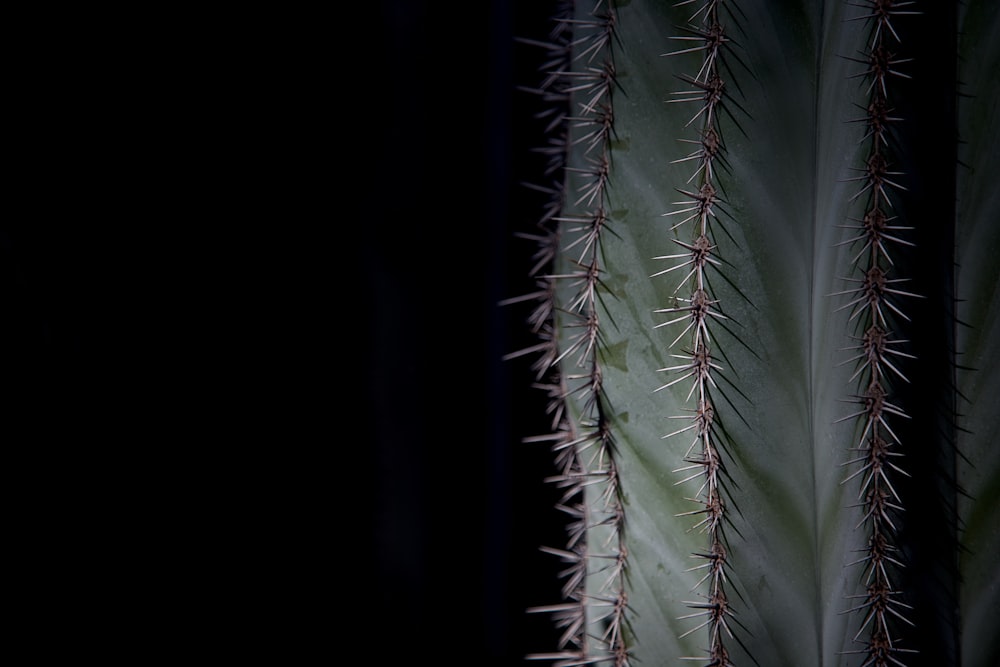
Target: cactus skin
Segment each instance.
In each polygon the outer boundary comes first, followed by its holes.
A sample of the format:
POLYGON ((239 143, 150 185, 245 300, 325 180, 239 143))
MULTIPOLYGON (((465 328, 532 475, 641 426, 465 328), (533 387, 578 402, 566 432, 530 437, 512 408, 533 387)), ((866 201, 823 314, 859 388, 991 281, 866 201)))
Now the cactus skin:
POLYGON ((995 168, 997 109, 997 12, 984 3, 848 2, 633 2, 567 4, 553 37, 552 64, 537 92, 561 103, 542 148, 552 157, 551 208, 530 238, 539 244, 537 307, 529 322, 540 337, 536 367, 553 418, 551 432, 528 439, 551 444, 560 464, 561 510, 570 516, 567 545, 545 547, 567 563, 564 600, 535 610, 552 612, 562 632, 561 645, 529 656, 561 665, 646 663, 872 665, 990 665, 1000 659, 1000 647, 981 614, 1000 597, 987 555, 999 463, 987 445, 998 422, 983 404, 995 382, 987 350, 997 350, 996 309, 984 285, 998 272, 986 249, 998 245, 996 198, 983 197, 985 172, 995 168), (965 293, 974 304, 971 328, 962 325, 965 293), (959 361, 966 348, 982 366, 972 371, 959 361), (955 131, 982 139, 962 151, 955 131))

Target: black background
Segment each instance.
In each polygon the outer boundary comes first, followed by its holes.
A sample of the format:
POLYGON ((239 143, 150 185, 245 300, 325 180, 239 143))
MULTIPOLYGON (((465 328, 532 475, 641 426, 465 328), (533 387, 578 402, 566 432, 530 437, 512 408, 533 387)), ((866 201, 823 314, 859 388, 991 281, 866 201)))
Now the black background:
POLYGON ((563 538, 556 491, 543 481, 554 469, 547 446, 520 442, 549 428, 543 394, 531 387, 530 357, 504 362, 501 356, 532 344, 523 322, 530 306, 499 307, 498 301, 530 291, 531 243, 513 236, 534 226, 544 201, 520 182, 538 182, 543 162, 529 150, 543 142, 536 97, 516 90, 534 84, 542 53, 514 38, 545 39, 552 2, 493 0, 473 3, 385 0, 357 13, 326 16, 268 9, 81 10, 17 17, 22 46, 11 76, 9 214, 0 228, 9 545, 17 634, 50 655, 98 656, 110 663, 249 655, 283 661, 317 653, 339 664, 515 665, 529 652, 554 650, 556 635, 548 617, 524 613, 529 606, 557 602, 559 562, 538 549, 563 538))
POLYGON ((465 8, 450 19, 430 2, 386 6, 382 16, 386 69, 394 79, 385 91, 393 103, 388 104, 377 184, 392 183, 390 198, 372 197, 382 208, 385 228, 367 227, 366 285, 374 289, 375 327, 368 358, 377 445, 371 458, 376 480, 371 488, 380 597, 371 614, 398 620, 399 643, 387 647, 402 657, 430 653, 433 663, 499 665, 520 664, 526 653, 554 650, 556 636, 547 615, 525 615, 526 607, 558 601, 558 562, 537 547, 562 544, 562 517, 551 509, 559 497, 542 480, 555 470, 546 444, 522 444, 520 439, 549 429, 543 393, 531 388, 530 357, 503 363, 502 355, 533 343, 524 325, 529 306, 496 307, 501 299, 530 292, 531 242, 514 238, 514 231, 530 231, 541 212, 544 199, 519 182, 541 182, 542 161, 529 150, 543 144, 542 122, 533 118, 541 101, 515 87, 536 85, 542 50, 516 42, 515 37, 546 39, 552 2, 493 2, 465 8))

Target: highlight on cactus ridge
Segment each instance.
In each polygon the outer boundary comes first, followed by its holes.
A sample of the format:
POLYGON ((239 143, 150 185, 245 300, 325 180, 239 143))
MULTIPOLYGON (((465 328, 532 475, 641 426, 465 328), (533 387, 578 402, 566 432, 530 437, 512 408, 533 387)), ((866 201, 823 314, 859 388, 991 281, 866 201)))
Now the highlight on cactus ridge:
POLYGON ((760 0, 569 0, 555 3, 547 40, 526 39, 521 47, 543 50, 545 65, 522 90, 546 103, 537 149, 547 162, 543 181, 526 183, 549 199, 541 218, 523 225, 519 236, 535 246, 534 291, 505 301, 534 303, 526 323, 539 342, 507 356, 533 356, 534 388, 546 394, 551 428, 524 441, 552 448, 566 543, 539 547, 565 564, 561 599, 526 611, 551 615, 560 639, 525 658, 555 665, 806 665, 983 667, 1000 663, 1000 529, 1000 456, 992 443, 1000 433, 995 397, 1000 390, 1000 260, 1000 201, 993 184, 1000 169, 1000 13, 994 3, 864 0, 779 2, 760 0))

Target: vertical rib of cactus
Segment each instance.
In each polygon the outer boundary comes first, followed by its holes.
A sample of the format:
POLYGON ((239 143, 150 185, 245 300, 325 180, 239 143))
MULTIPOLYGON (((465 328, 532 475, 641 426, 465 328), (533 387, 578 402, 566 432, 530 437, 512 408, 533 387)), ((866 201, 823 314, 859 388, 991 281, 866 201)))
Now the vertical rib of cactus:
POLYGON ((575 370, 566 372, 567 391, 572 392, 581 408, 576 435, 571 443, 582 466, 566 480, 577 485, 584 500, 581 510, 581 525, 587 532, 581 543, 586 552, 580 563, 586 570, 585 617, 580 619, 584 641, 573 664, 603 661, 622 667, 630 661, 624 635, 627 600, 625 589, 626 554, 621 490, 616 466, 613 431, 603 384, 603 374, 600 358, 602 318, 601 300, 603 267, 602 238, 608 226, 608 198, 615 78, 613 51, 615 13, 603 0, 597 0, 589 10, 585 7, 574 21, 574 56, 567 89, 572 95, 570 117, 572 158, 567 170, 569 189, 569 212, 558 217, 562 230, 562 248, 569 271, 557 273, 557 279, 567 284, 568 299, 560 309, 567 331, 574 331, 560 357, 564 366, 575 370))
POLYGON ((539 235, 539 266, 561 267, 540 277, 538 295, 541 299, 532 321, 542 339, 537 351, 543 352, 537 367, 541 384, 550 394, 554 434, 533 439, 552 442, 560 472, 552 481, 565 490, 560 508, 572 517, 566 549, 546 549, 567 562, 562 603, 531 610, 551 612, 563 632, 557 652, 533 654, 530 659, 553 660, 557 667, 609 661, 617 667, 628 666, 629 656, 624 634, 627 606, 625 587, 626 555, 621 491, 618 481, 612 429, 604 392, 599 352, 601 345, 602 238, 608 223, 608 189, 615 75, 611 48, 616 16, 603 0, 587 8, 575 8, 572 2, 565 3, 566 15, 556 19, 559 29, 550 72, 542 90, 568 101, 569 114, 552 122, 564 124, 565 131, 552 149, 557 161, 564 160, 564 183, 552 188, 555 199, 551 221, 558 224, 539 235))
POLYGON ((685 381, 691 382, 688 397, 696 399, 691 425, 669 436, 693 430, 696 436, 684 459, 686 465, 675 471, 685 473, 683 482, 700 481, 698 492, 692 500, 700 507, 684 514, 702 517, 695 525, 708 535, 705 552, 694 554, 705 563, 697 569, 707 570, 695 588, 703 587, 702 601, 688 603, 695 612, 681 617, 700 620, 685 635, 703 628, 708 630, 707 664, 724 667, 730 664, 724 637, 733 637, 729 623, 732 613, 726 587, 728 562, 724 526, 726 505, 720 480, 723 469, 713 400, 714 373, 722 369, 712 357, 710 326, 711 319, 725 317, 711 291, 706 272, 710 266, 718 268, 720 262, 713 256, 716 209, 721 206, 715 161, 724 149, 718 121, 726 85, 720 68, 722 52, 727 39, 720 17, 721 0, 707 0, 693 12, 687 36, 677 38, 691 44, 673 54, 702 51, 702 64, 697 74, 680 77, 692 88, 673 94, 672 102, 691 102, 699 106, 688 125, 698 128, 698 140, 689 140, 698 148, 680 161, 692 161, 695 167, 686 187, 677 189, 686 198, 674 204, 681 207, 664 215, 681 217, 670 229, 675 231, 691 222, 690 241, 673 240, 683 251, 657 258, 671 260, 674 264, 653 277, 676 271, 683 276, 673 293, 688 287, 689 298, 679 298, 678 306, 657 310, 673 317, 659 326, 686 323, 682 332, 669 344, 672 349, 684 340, 690 347, 671 357, 682 359, 684 363, 659 370, 680 375, 660 387, 657 391, 685 381))
POLYGON ((848 479, 860 479, 859 501, 863 506, 868 545, 863 557, 855 563, 863 565, 862 581, 866 592, 851 597, 861 601, 850 609, 863 617, 853 640, 864 642, 865 666, 902 665, 903 654, 915 652, 898 644, 898 623, 913 624, 908 617, 911 607, 901 601, 897 578, 903 564, 898 546, 898 515, 904 509, 893 480, 904 474, 898 422, 910 416, 893 401, 898 392, 893 385, 909 380, 900 368, 900 360, 913 357, 899 348, 907 342, 893 333, 911 320, 901 308, 901 298, 917 296, 901 288, 908 278, 896 276, 898 263, 892 260, 898 250, 914 246, 906 237, 912 227, 901 224, 896 217, 902 174, 892 169, 892 124, 899 120, 893 114, 893 78, 906 76, 899 66, 906 62, 894 53, 900 39, 891 20, 911 12, 904 8, 914 3, 873 0, 866 5, 865 23, 871 27, 865 55, 857 61, 863 64, 867 96, 865 164, 855 179, 861 186, 853 198, 865 202, 863 215, 854 228, 855 235, 850 241, 862 247, 852 260, 856 277, 846 279, 853 286, 843 293, 851 298, 843 308, 852 308, 849 320, 854 324, 858 367, 852 378, 859 383, 855 400, 861 408, 843 419, 857 419, 860 436, 851 448, 858 453, 849 463, 860 466, 848 479))

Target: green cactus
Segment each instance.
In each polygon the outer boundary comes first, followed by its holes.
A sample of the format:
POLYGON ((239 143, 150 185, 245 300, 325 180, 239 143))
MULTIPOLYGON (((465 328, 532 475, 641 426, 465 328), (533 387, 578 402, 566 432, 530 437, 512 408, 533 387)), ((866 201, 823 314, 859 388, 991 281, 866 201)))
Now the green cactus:
POLYGON ((552 429, 526 438, 553 450, 567 541, 542 547, 565 563, 562 598, 529 611, 551 614, 561 638, 527 658, 556 665, 989 666, 1000 664, 1000 505, 998 337, 1000 333, 1000 199, 992 179, 1000 172, 1000 13, 992 0, 951 1, 580 0, 556 5, 545 63, 531 87, 552 108, 538 148, 549 160, 551 181, 530 184, 551 196, 545 215, 522 234, 537 245, 536 292, 508 299, 536 304, 528 322, 539 344, 509 357, 531 354, 540 390, 547 393, 552 429))

